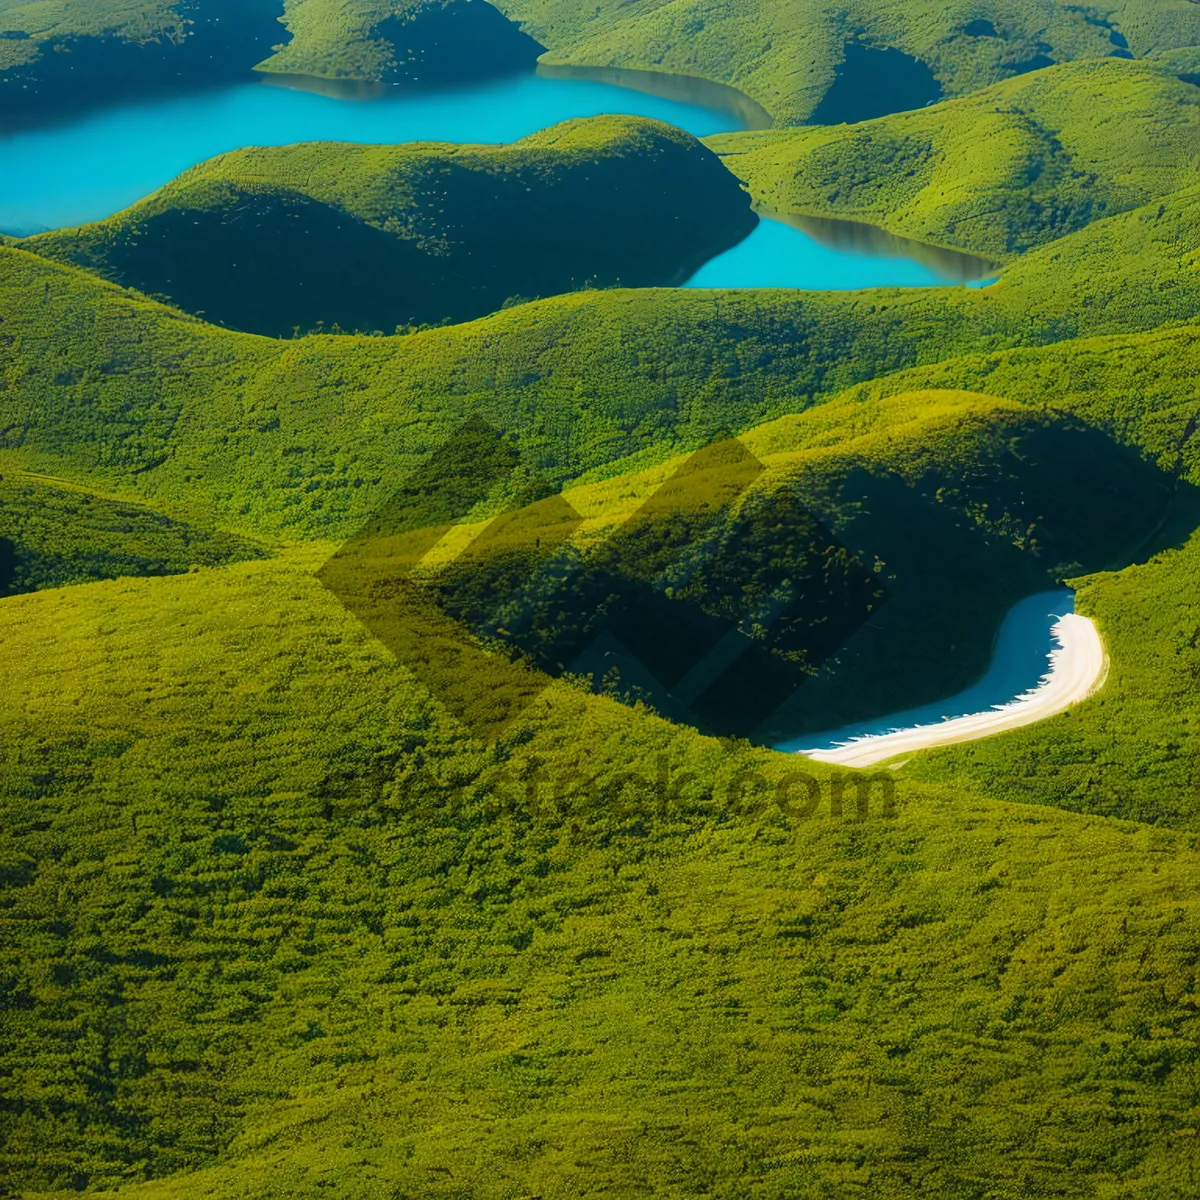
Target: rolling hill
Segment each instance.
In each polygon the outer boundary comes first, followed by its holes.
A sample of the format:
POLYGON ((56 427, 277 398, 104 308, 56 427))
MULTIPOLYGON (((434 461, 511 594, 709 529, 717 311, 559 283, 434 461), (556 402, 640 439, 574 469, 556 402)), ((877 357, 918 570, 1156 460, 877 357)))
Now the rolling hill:
POLYGON ((748 199, 714 154, 684 132, 658 122, 630 117, 602 117, 558 125, 511 145, 466 147, 415 143, 391 148, 324 143, 232 152, 202 164, 131 208, 102 223, 40 235, 21 243, 34 252, 81 265, 142 292, 168 295, 179 307, 232 327, 278 337, 325 326, 370 331, 465 320, 499 309, 505 302, 594 286, 645 286, 681 283, 709 258, 735 244, 757 224, 748 199))
POLYGON ((1118 0, 1110 11, 1047 0, 978 3, 577 0, 306 0, 241 6, 236 25, 213 3, 0 0, 0 120, 32 98, 93 103, 203 82, 202 50, 222 80, 258 69, 426 86, 446 71, 529 69, 532 62, 659 69, 739 86, 788 127, 698 142, 664 125, 621 118, 571 123, 509 147, 304 146, 226 154, 100 225, 0 245, 0 933, 0 1190, 26 1196, 495 1198, 1186 1197, 1200 1192, 1198 1045, 1200 580, 1200 183, 1195 166, 1200 7, 1185 0, 1118 0), (1045 723, 860 774, 774 752, 764 742, 953 692, 984 667, 997 621, 1014 600, 1066 579, 1112 659, 1098 694, 1045 723), (672 282, 691 260, 753 225, 750 198, 782 212, 862 221, 1001 262, 994 285, 834 293, 579 285, 672 282))

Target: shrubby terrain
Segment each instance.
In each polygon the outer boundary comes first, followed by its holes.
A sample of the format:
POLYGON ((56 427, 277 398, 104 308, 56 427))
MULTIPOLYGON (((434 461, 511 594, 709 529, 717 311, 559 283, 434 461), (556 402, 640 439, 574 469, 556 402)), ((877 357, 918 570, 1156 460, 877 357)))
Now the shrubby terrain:
MULTIPOLYGON (((583 162, 671 206, 701 183, 730 207, 713 229, 684 206, 685 238, 656 239, 653 282, 749 214, 746 197, 710 151, 654 122, 579 122, 505 149, 311 147, 229 154, 101 225, 0 245, 0 1072, 0 1174, 16 1194, 470 1196, 1184 1196, 1196 1193, 1197 1033, 1200 480, 1200 179, 1196 175, 1195 5, 1133 1, 1105 15, 1044 0, 1011 7, 853 4, 841 14, 743 1, 723 9, 516 0, 503 6, 556 61, 664 67, 734 83, 792 124, 817 111, 853 39, 925 62, 950 100, 925 110, 843 126, 733 134, 710 146, 763 203, 785 212, 855 219, 990 256, 1003 268, 993 286, 856 292, 575 290, 587 257, 551 278, 498 270, 473 321, 388 335, 245 333, 156 279, 146 231, 180 233, 178 213, 228 215, 250 198, 332 211, 315 244, 344 258, 341 224, 397 244, 479 248, 488 204, 511 185, 552 196, 583 162), (1065 579, 1101 630, 1111 660, 1106 685, 1084 705, 1038 725, 857 775, 766 750, 773 719, 796 731, 950 692, 983 669, 997 619, 1014 600, 1065 579), (576 652, 613 627, 678 676, 735 628, 748 646, 680 713, 629 669, 576 652), (760 681, 783 680, 792 707, 756 715, 760 681)), ((269 68, 374 77, 391 68, 380 30, 428 8, 298 0, 286 13, 291 40, 269 68)), ((3 61, 36 64, 55 30, 137 43, 175 7, 15 6, 0 0, 3 61)), ((178 242, 187 285, 229 246, 195 224, 178 242)), ((277 254, 260 286, 295 266, 277 254)))
POLYGON ((864 124, 723 135, 709 141, 767 209, 782 213, 813 212, 876 224, 912 238, 1004 258, 1056 240, 1091 223, 1200 182, 1196 148, 1200 141, 1200 90, 1157 64, 1108 59, 1043 70, 988 88, 957 101, 864 124))

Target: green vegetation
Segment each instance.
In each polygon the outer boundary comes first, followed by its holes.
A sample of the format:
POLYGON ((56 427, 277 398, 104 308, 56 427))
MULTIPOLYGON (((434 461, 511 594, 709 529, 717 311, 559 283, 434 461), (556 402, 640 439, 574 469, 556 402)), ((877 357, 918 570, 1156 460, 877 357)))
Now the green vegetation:
MULTIPOLYGON (((810 0, 781 5, 773 0, 738 0, 717 10, 699 0, 665 6, 645 0, 632 4, 619 0, 500 0, 500 7, 550 50, 546 62, 656 69, 733 84, 787 125, 808 120, 831 85, 846 42, 856 40, 869 47, 894 47, 930 66, 948 96, 962 96, 1018 73, 1057 62, 1104 58, 1117 52, 1143 57, 1200 43, 1200 9, 1184 0, 1117 0, 1106 10, 1054 0, 1025 0, 1012 6, 967 0, 852 0, 835 8, 810 0), (995 36, 970 31, 983 21, 992 27, 995 36), (1129 45, 1123 51, 1113 34, 1129 45)), ((304 0, 305 5, 323 5, 328 0, 304 0)))
POLYGON ((1200 830, 1200 756, 1200 706, 1197 702, 1197 682, 1200 678, 1200 631, 1195 602, 1200 576, 1200 540, 1195 537, 1122 572, 1082 579, 1076 605, 1100 625, 1113 662, 1104 692, 1078 710, 1018 732, 929 756, 910 768, 915 777, 948 779, 1008 801, 1056 806, 1089 814, 1121 816, 1155 824, 1200 830))
POLYGON ((1200 90, 1154 65, 1112 59, 1059 67, 1005 82, 960 100, 859 125, 730 134, 708 140, 764 207, 780 213, 818 213, 871 223, 918 240, 1005 258, 1057 239, 1103 217, 1134 208, 1200 182, 1196 148, 1200 143, 1200 90))
POLYGON ((479 0, 354 0, 350 3, 333 3, 328 0, 295 0, 287 6, 285 21, 292 39, 258 68, 266 72, 331 79, 345 78, 413 86, 442 85, 531 70, 545 48, 502 15, 501 7, 479 0))
MULTIPOLYGON (((5 317, 0 461, 83 482, 245 529, 347 534, 387 496, 390 484, 473 412, 521 438, 528 463, 554 483, 696 447, 717 432, 745 429, 868 379, 977 350, 995 351, 1184 322, 1198 310, 1200 279, 1193 241, 1200 199, 1194 190, 1090 227, 1019 259, 996 287, 854 293, 609 291, 576 293, 504 311, 477 323, 418 333, 399 340, 321 336, 283 343, 221 330, 21 250, 0 248, 0 289, 5 317)), ((1002 396, 986 379, 950 385, 1002 396)))
MULTIPOLYGON (((502 211, 509 235, 533 195, 599 223, 608 202, 595 174, 641 192, 642 253, 661 280, 724 235, 685 202, 710 185, 744 222, 749 203, 711 152, 653 122, 579 121, 505 149, 310 146, 224 155, 107 223, 0 246, 0 592, 0 656, 0 1180, 15 1193, 37 1195, 495 1197, 1176 1197, 1197 1194, 1197 1030, 1200 495, 1200 182, 1195 165, 1199 5, 1131 0, 1110 12, 1040 0, 1005 7, 851 2, 835 15, 813 4, 505 0, 554 61, 657 67, 735 84, 793 124, 817 110, 849 38, 916 56, 959 101, 854 126, 784 130, 713 141, 760 200, 786 212, 849 217, 1005 261, 995 286, 860 292, 584 290, 506 307, 476 321, 391 335, 263 336, 211 324, 217 308, 179 290, 229 253, 238 211, 329 215, 327 253, 346 267, 345 229, 369 238, 376 272, 396 247, 479 259, 480 213, 502 211), (869 779, 699 731, 774 737, 952 692, 985 662, 991 630, 1012 600, 1069 577, 1113 659, 1104 690, 1066 715, 986 741, 921 755, 869 779), (674 669, 665 697, 597 643, 616 628, 636 661, 674 669), (1116 50, 1156 62, 1084 61, 1001 81, 1042 58, 1099 60, 1116 50), (687 226, 675 243, 644 216, 652 199, 687 226), (761 720, 753 705, 782 679, 791 706, 761 720), (161 279, 166 233, 186 273, 161 279)), ((417 69, 393 37, 436 5, 293 0, 290 47, 266 66, 366 78, 417 69)), ((164 7, 0 3, 0 52, 20 59, 75 31, 135 44, 138 21, 179 19, 164 7)), ((479 311, 592 273, 573 258, 560 277, 498 269, 479 311)), ((244 294, 260 308, 298 282, 279 243, 244 294)), ((310 318, 373 329, 420 317, 323 312, 310 318)), ((553 234, 540 206, 534 247, 553 234)))
POLYGON ((179 307, 233 327, 278 336, 325 326, 370 331, 476 317, 499 308, 511 297, 556 294, 584 284, 648 286, 682 282, 710 257, 738 243, 756 224, 748 199, 714 154, 685 132, 655 121, 628 116, 569 121, 511 145, 465 147, 419 143, 390 147, 320 143, 232 152, 200 165, 131 208, 102 223, 32 237, 21 243, 32 251, 83 266, 144 292, 169 295, 179 307))
POLYGON ((103 579, 182 573, 194 568, 220 566, 243 559, 264 557, 263 550, 240 538, 184 524, 142 506, 114 501, 60 482, 20 474, 14 478, 0 478, 0 596, 103 579))
POLYGON ((1105 690, 1078 710, 1025 730, 924 756, 905 770, 918 778, 948 780, 1012 801, 1043 804, 1195 829, 1199 821, 1193 742, 1200 719, 1195 686, 1200 666, 1193 584, 1199 558, 1194 530, 1200 523, 1196 487, 1200 482, 1200 444, 1196 403, 1188 383, 1200 368, 1200 339, 1193 328, 1143 337, 1107 339, 953 360, 855 389, 846 400, 868 408, 885 397, 916 387, 987 387, 1018 402, 1071 412, 1152 457, 1161 471, 1175 478, 1175 500, 1126 570, 1093 575, 1078 582, 1077 608, 1098 621, 1113 661, 1105 690))
POLYGON ((288 39, 281 22, 283 0, 62 0, 61 4, 0 0, 0 129, 92 110, 99 104, 195 90, 216 84, 251 79, 251 69, 288 39))
POLYGON ((855 0, 834 10, 810 0, 782 7, 770 0, 738 0, 716 12, 698 0, 665 7, 650 0, 498 0, 495 5, 514 25, 497 24, 484 0, 292 0, 285 8, 279 0, 202 0, 195 13, 167 0, 65 0, 57 5, 0 0, 0 54, 0 100, 34 81, 37 105, 62 106, 66 90, 76 104, 105 81, 99 66, 119 53, 125 65, 119 90, 127 94, 169 86, 192 85, 257 67, 265 72, 367 80, 438 82, 470 67, 472 76, 528 66, 534 50, 545 46, 547 64, 629 68, 696 77, 737 87, 786 125, 810 118, 833 82, 846 45, 896 49, 928 66, 948 96, 962 96, 1020 73, 1060 62, 1131 55, 1140 59, 1200 45, 1200 11, 1187 0, 1124 0, 1106 11, 1059 0, 1023 0, 1017 5, 935 0, 855 0), (73 71, 65 72, 59 47, 74 55, 73 71))
MULTIPOLYGON (((878 398, 868 406, 853 394, 741 434, 733 462, 722 473, 707 452, 565 491, 507 516, 504 533, 486 523, 462 531, 448 560, 425 567, 449 598, 449 609, 483 635, 518 644, 540 664, 571 663, 604 630, 613 630, 635 660, 633 675, 605 659, 608 686, 642 695, 660 713, 715 733, 768 744, 952 695, 985 671, 995 630, 1015 600, 1090 570, 1130 560, 1183 505, 1174 474, 1066 412, 941 389, 878 398), (644 680, 642 669, 657 661, 656 679, 681 678, 733 625, 750 631, 749 646, 732 666, 723 665, 689 704, 644 680), (721 481, 738 484, 731 499, 712 494, 721 481), (946 629, 954 628, 956 654, 944 653, 946 629)), ((394 519, 382 518, 353 552, 357 567, 386 578, 394 519)), ((368 626, 390 646, 391 625, 375 626, 366 605, 368 626)), ((375 586, 359 580, 349 588, 368 596, 375 586)), ((1192 502, 1184 518, 1200 521, 1200 508, 1192 502)))
POLYGON ((1164 1195, 1187 1174, 1194 1093, 1195 848, 1180 836, 906 783, 894 820, 830 821, 827 786, 815 818, 787 823, 772 809, 729 804, 729 782, 747 764, 776 780, 793 764, 764 752, 734 751, 611 702, 564 690, 497 748, 475 743, 293 559, 157 580, 92 585, 6 600, 0 660, 20 699, 5 710, 5 935, 7 1176, 32 1188, 100 1187, 164 1174, 131 1194, 161 1196, 397 1191, 425 1196, 542 1194, 693 1194, 698 1178, 719 1195, 840 1194, 852 1186, 889 1194, 1164 1195), (664 754, 680 791, 658 814, 638 799, 589 801, 568 773, 656 777, 664 754), (549 781, 530 812, 525 783, 538 767, 549 781))

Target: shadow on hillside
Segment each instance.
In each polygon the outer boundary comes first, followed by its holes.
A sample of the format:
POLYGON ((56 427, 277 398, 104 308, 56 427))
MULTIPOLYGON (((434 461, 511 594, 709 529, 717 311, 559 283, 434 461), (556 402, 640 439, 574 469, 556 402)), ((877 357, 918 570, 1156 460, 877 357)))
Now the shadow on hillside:
POLYGON ((10 595, 16 572, 16 548, 12 541, 0 536, 0 598, 10 595))
POLYGON ((942 87, 925 63, 893 47, 876 48, 853 40, 844 44, 844 56, 835 73, 835 78, 806 123, 812 125, 830 125, 865 121, 895 113, 924 107, 942 100, 942 87))

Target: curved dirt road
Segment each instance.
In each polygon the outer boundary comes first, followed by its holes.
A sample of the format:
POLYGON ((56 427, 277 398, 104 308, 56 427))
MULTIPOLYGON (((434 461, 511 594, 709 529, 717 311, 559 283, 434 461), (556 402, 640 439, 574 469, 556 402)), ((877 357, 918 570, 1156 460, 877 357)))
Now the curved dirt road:
POLYGON ((1061 617, 1051 630, 1059 645, 1050 654, 1050 670, 1038 687, 1004 706, 931 725, 864 737, 830 750, 800 751, 810 759, 851 767, 865 768, 902 754, 977 739, 1033 723, 1063 711, 1087 698, 1102 684, 1107 671, 1107 659, 1098 630, 1092 620, 1074 613, 1061 617))

